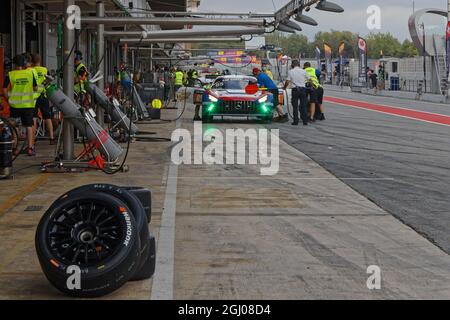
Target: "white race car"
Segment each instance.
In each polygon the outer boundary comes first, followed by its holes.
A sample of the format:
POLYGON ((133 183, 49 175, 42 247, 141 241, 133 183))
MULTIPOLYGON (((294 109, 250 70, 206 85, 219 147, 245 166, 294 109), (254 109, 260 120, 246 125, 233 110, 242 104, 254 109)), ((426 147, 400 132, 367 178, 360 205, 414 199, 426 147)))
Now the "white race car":
MULTIPOLYGON (((250 92, 245 88, 249 85, 255 86, 257 82, 256 78, 251 76, 237 75, 228 75, 224 76, 220 76, 212 83, 211 88, 204 91, 202 99, 202 118, 203 122, 210 122, 215 118, 236 117, 261 120, 269 122, 272 121, 274 108, 273 101, 273 96, 270 92, 258 89, 254 92, 250 92)), ((280 90, 281 95, 284 96, 284 93, 280 90)), ((283 98, 280 102, 285 100, 283 98)))

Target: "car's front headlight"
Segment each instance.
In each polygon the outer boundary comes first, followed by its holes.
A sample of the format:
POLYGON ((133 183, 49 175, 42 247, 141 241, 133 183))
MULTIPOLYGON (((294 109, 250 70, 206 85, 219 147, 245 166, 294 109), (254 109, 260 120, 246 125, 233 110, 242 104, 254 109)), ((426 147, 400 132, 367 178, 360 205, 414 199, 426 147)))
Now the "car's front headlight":
POLYGON ((214 102, 218 102, 218 99, 215 97, 211 95, 208 95, 208 97, 209 101, 214 102))
POLYGON ((258 100, 259 103, 263 103, 267 101, 268 100, 268 96, 266 95, 261 98, 259 99, 258 100))

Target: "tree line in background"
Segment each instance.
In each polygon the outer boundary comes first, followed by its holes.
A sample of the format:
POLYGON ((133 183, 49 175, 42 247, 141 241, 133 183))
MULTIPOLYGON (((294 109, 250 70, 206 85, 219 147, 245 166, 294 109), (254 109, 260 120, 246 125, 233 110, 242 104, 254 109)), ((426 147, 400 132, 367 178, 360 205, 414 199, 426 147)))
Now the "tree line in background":
MULTIPOLYGON (((343 40, 346 44, 345 49, 345 57, 350 58, 358 58, 358 35, 349 31, 340 31, 332 30, 329 32, 318 32, 315 36, 314 40, 310 41, 305 35, 295 34, 287 34, 279 32, 275 32, 266 36, 266 44, 272 44, 282 49, 284 54, 293 57, 298 57, 299 53, 305 58, 315 58, 315 48, 317 44, 323 53, 323 43, 328 43, 333 49, 333 57, 337 57, 338 46, 343 40)), ((367 36, 368 59, 380 59, 381 55, 401 58, 408 57, 413 57, 419 54, 412 41, 406 40, 401 42, 390 33, 372 33, 367 36)))

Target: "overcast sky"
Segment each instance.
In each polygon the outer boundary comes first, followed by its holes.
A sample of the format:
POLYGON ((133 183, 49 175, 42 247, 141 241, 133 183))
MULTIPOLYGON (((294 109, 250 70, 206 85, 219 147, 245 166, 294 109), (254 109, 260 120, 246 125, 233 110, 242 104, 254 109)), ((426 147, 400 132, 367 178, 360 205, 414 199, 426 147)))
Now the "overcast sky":
MULTIPOLYGON (((332 0, 345 8, 345 14, 336 14, 320 11, 313 9, 308 14, 319 22, 319 26, 315 27, 302 25, 303 30, 302 33, 312 38, 317 31, 328 31, 331 29, 352 31, 363 36, 371 32, 367 27, 368 14, 366 12, 368 7, 375 4, 381 8, 381 29, 374 31, 385 32, 390 32, 401 40, 410 39, 407 23, 409 17, 412 13, 413 9, 413 0, 332 0)), ((246 12, 274 12, 273 2, 277 10, 290 1, 288 0, 201 0, 199 11, 246 12)), ((415 0, 415 9, 430 8, 446 9, 447 5, 447 0, 415 0)))

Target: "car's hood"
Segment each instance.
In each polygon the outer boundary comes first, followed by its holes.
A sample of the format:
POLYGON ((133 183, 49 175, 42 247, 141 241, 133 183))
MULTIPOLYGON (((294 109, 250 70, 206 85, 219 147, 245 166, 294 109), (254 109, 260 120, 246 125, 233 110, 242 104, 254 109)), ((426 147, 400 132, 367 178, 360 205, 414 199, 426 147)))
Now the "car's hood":
POLYGON ((211 94, 221 99, 225 99, 229 98, 247 100, 255 100, 259 98, 264 94, 260 91, 254 94, 248 94, 242 89, 228 89, 226 90, 211 90, 211 94))

